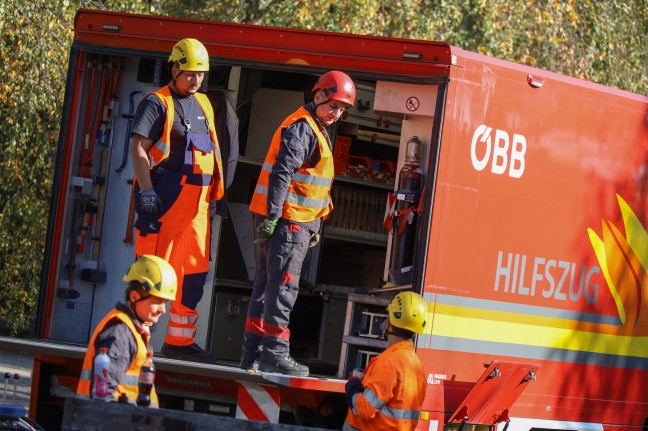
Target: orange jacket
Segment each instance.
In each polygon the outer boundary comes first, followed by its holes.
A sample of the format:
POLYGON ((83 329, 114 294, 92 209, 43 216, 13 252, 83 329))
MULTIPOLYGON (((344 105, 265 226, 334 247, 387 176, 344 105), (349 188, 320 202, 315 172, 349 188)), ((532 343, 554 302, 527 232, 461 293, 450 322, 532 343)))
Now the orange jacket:
MULTIPOLYGON (((163 132, 161 138, 150 148, 149 152, 151 160, 151 167, 153 167, 167 158, 170 153, 170 139, 175 113, 173 99, 168 85, 153 93, 161 100, 166 109, 166 118, 163 132)), ((195 93, 194 96, 196 100, 205 114, 207 121, 211 140, 216 145, 215 158, 215 164, 217 168, 213 175, 213 186, 209 200, 219 200, 224 194, 224 180, 222 176, 223 170, 220 149, 216 133, 213 108, 207 96, 201 93, 195 93)))
MULTIPOLYGON (((81 398, 90 398, 93 378, 93 365, 96 354, 94 344, 98 334, 100 334, 108 324, 115 320, 118 320, 129 328, 137 344, 137 352, 127 371, 116 388, 114 394, 115 402, 123 392, 128 398, 129 403, 135 403, 138 395, 138 383, 140 370, 146 359, 148 350, 147 346, 150 335, 141 333, 127 314, 119 310, 113 309, 98 324, 89 343, 84 360, 77 390, 77 396, 81 398)), ((158 399, 154 386, 150 393, 151 403, 150 407, 155 408, 159 407, 158 399)))
POLYGON ((324 218, 329 214, 333 207, 330 196, 334 175, 333 156, 326 138, 320 130, 312 116, 305 108, 302 107, 286 118, 277 130, 274 135, 257 183, 250 205, 250 210, 256 214, 267 215, 267 195, 270 174, 282 143, 282 131, 299 120, 304 119, 309 124, 317 138, 321 157, 318 163, 313 167, 301 167, 293 176, 283 207, 282 218, 297 222, 309 222, 320 218, 324 218))
POLYGON ((368 365, 363 380, 364 391, 353 397, 353 408, 349 410, 346 420, 347 424, 359 430, 366 431, 410 431, 414 430, 418 422, 421 406, 425 397, 427 385, 426 376, 421 361, 415 353, 412 341, 403 341, 390 346, 382 353, 371 360, 368 365))

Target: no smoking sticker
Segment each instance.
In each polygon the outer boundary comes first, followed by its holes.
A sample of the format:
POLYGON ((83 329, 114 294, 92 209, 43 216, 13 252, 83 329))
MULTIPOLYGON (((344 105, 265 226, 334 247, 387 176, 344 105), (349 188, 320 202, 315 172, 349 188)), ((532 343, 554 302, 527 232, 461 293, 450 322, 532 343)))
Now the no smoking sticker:
POLYGON ((406 107, 408 111, 412 112, 418 110, 418 109, 420 105, 419 99, 416 97, 412 96, 407 99, 406 103, 406 107))

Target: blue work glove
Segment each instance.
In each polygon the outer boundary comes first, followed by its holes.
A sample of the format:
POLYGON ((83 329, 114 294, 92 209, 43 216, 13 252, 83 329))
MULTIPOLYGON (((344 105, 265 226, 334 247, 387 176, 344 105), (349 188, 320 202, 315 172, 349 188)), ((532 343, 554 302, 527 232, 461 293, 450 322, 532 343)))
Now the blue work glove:
POLYGON ((346 400, 348 407, 352 409, 354 408, 353 401, 353 397, 355 394, 362 393, 364 389, 361 380, 355 377, 351 377, 347 382, 345 386, 345 392, 346 400))
POLYGON ((267 240, 274 232, 275 228, 277 224, 277 220, 271 220, 266 218, 257 226, 257 230, 260 240, 267 240))
POLYGON ((158 213, 163 211, 162 201, 156 193, 153 187, 148 188, 140 191, 140 206, 142 211, 146 213, 158 213))

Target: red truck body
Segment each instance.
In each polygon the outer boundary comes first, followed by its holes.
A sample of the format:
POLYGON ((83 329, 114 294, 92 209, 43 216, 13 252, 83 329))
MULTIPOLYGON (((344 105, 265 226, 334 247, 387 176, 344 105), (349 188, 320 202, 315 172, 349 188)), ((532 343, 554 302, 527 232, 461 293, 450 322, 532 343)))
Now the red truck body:
POLYGON ((204 42, 213 60, 206 92, 222 92, 234 108, 239 122, 239 158, 234 181, 229 191, 230 218, 216 220, 213 257, 200 342, 222 360, 212 366, 159 358, 157 385, 163 406, 281 422, 289 410, 295 422, 337 428, 345 414, 343 392, 346 373, 382 350, 372 319, 384 318, 384 305, 402 286, 383 287, 394 251, 393 233, 381 230, 388 194, 398 190, 398 179, 358 178, 337 165, 333 197, 336 209, 323 228, 322 242, 307 262, 302 278, 310 284, 299 297, 292 324, 292 346, 303 347, 314 377, 304 379, 246 373, 237 368, 246 304, 251 284, 249 259, 254 247, 243 240, 248 201, 272 133, 284 115, 304 101, 317 75, 332 68, 345 71, 358 83, 358 102, 331 133, 353 157, 403 168, 408 139, 418 135, 423 149, 420 163, 425 179, 416 217, 414 249, 410 288, 422 294, 429 305, 429 329, 415 340, 428 377, 428 390, 417 430, 456 429, 461 421, 489 426, 505 422, 510 429, 642 430, 648 423, 648 98, 561 75, 472 53, 443 43, 126 14, 81 9, 75 21, 42 284, 37 336, 45 347, 38 353, 31 413, 37 417, 56 408, 58 395, 45 395, 46 380, 53 377, 73 391, 83 352, 95 323, 121 298, 122 276, 135 256, 128 238, 132 170, 128 164, 117 174, 127 136, 128 105, 165 82, 163 66, 175 41, 192 36, 204 42), (281 412, 275 419, 253 416, 240 394, 255 387, 268 387, 281 412), (79 203, 94 195, 98 209, 85 228, 89 232, 86 247, 69 247, 78 242, 79 203), (109 142, 88 146, 98 131, 86 122, 104 107, 110 112, 98 125, 111 130, 109 142), (90 72, 98 63, 118 67, 96 70, 94 85, 90 72), (488 371, 499 370, 503 380, 492 380, 483 371, 488 371), (100 77, 103 72, 105 88, 112 97, 101 97, 100 77), (105 186, 91 180, 98 175, 106 178, 105 186), (86 275, 105 274, 105 281, 86 275))

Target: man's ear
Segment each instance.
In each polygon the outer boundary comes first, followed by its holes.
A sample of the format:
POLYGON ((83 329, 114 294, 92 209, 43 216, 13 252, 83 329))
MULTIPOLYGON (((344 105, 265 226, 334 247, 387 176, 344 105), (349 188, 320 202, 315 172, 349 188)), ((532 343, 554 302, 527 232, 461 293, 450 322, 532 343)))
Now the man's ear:
POLYGON ((131 303, 134 303, 140 299, 141 297, 140 293, 138 292, 134 289, 132 289, 129 294, 129 299, 131 303))
POLYGON ((325 100, 325 97, 322 91, 321 90, 317 90, 315 93, 313 100, 315 104, 316 106, 325 100))

